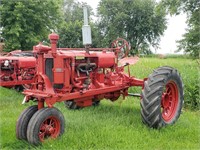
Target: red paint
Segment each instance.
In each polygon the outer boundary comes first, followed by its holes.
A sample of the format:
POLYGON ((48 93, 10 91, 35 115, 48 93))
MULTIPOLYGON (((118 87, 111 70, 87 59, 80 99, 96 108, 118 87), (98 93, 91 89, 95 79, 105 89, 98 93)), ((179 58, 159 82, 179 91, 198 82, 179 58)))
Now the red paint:
POLYGON ((51 116, 49 117, 45 120, 44 121, 41 125, 40 128, 38 135, 41 142, 42 142, 46 139, 50 137, 51 138, 57 138, 59 136, 60 130, 60 126, 61 128, 60 121, 55 117, 51 116))
POLYGON ((103 52, 95 54, 97 55, 98 63, 98 67, 101 68, 109 68, 114 67, 115 63, 115 59, 116 57, 114 53, 115 52, 101 53, 103 52))
MULTIPOLYGON (((8 55, 4 56, 0 56, 0 70, 1 68, 0 77, 0 86, 11 87, 15 86, 16 85, 28 85, 32 83, 33 82, 33 78, 36 72, 36 58, 32 56, 24 56, 22 55, 27 52, 23 52, 22 52, 19 50, 6 54, 8 55)), ((30 54, 32 53, 28 52, 26 53, 31 53, 30 54)))
POLYGON ((162 112, 162 117, 166 122, 170 122, 172 118, 174 118, 175 115, 177 111, 178 104, 179 98, 178 93, 178 89, 176 83, 172 82, 174 81, 169 81, 166 85, 165 90, 162 95, 161 105, 163 109, 162 112))
POLYGON ((126 57, 122 59, 119 60, 119 62, 122 66, 127 65, 127 64, 132 65, 136 64, 139 60, 139 57, 135 56, 136 57, 126 57))
MULTIPOLYGON (((38 58, 37 73, 34 79, 34 83, 30 90, 25 90, 23 93, 29 98, 34 98, 39 101, 38 106, 40 110, 43 106, 42 102, 46 103, 48 107, 52 107, 57 102, 69 100, 74 100, 78 106, 84 107, 92 105, 92 102, 96 100, 102 100, 104 97, 113 101, 118 99, 120 95, 127 96, 128 88, 132 86, 144 86, 144 80, 141 80, 134 77, 131 77, 124 72, 124 66, 119 67, 117 61, 118 63, 118 54, 122 48, 118 46, 114 48, 89 48, 89 53, 87 53, 85 49, 76 48, 72 49, 66 48, 61 48, 57 49, 56 45, 59 38, 59 36, 54 33, 49 35, 51 47, 45 46, 40 43, 39 45, 35 46, 33 51, 37 54, 38 58), (53 60, 53 67, 49 68, 50 74, 45 74, 45 62, 44 60, 49 58, 53 60), (52 76, 51 77, 53 81, 51 83, 48 76, 52 76)), ((119 39, 125 44, 127 49, 129 43, 122 39, 119 39)), ((138 60, 135 58, 134 62, 138 60)), ((115 45, 117 42, 115 40, 115 45)))

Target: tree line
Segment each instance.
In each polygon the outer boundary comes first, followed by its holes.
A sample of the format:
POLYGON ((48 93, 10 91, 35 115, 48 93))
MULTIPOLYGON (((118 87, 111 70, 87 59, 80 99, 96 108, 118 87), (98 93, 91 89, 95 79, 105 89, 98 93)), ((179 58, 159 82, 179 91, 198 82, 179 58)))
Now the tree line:
POLYGON ((199 51, 199 35, 200 30, 199 19, 199 0, 161 0, 159 3, 154 0, 101 0, 98 5, 97 14, 95 21, 91 18, 94 18, 94 13, 91 7, 86 3, 82 3, 75 0, 8 0, 1 0, 1 7, 0 5, 1 17, 0 22, 1 36, 4 40, 6 45, 5 50, 10 51, 17 49, 25 50, 29 50, 40 41, 42 41, 48 45, 48 41, 47 37, 49 33, 54 32, 58 33, 60 37, 59 43, 59 47, 67 47, 71 48, 76 47, 83 47, 82 42, 82 38, 83 12, 82 8, 84 5, 88 5, 90 15, 89 20, 92 30, 93 47, 108 47, 112 41, 119 37, 127 39, 131 45, 131 53, 134 54, 136 53, 151 54, 150 47, 158 48, 160 39, 167 27, 166 14, 178 15, 181 11, 187 13, 188 18, 188 30, 184 35, 182 40, 180 40, 178 50, 182 50, 183 49, 194 56, 197 56, 199 51))

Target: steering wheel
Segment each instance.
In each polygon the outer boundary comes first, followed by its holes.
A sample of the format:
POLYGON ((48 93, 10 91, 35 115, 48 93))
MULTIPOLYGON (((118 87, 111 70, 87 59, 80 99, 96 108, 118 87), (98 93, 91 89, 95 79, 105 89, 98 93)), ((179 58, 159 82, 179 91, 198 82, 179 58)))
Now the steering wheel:
POLYGON ((119 48, 120 51, 118 53, 118 59, 121 59, 127 56, 128 56, 129 52, 131 48, 130 44, 124 39, 122 38, 117 38, 116 40, 111 43, 111 47, 114 48, 119 48))

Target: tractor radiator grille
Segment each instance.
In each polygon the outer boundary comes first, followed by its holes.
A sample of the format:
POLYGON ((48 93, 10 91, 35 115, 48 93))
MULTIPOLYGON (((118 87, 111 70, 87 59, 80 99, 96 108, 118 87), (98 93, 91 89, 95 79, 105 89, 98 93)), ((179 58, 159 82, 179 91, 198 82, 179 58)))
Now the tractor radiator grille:
POLYGON ((53 65, 53 58, 47 58, 45 61, 45 73, 48 77, 51 82, 53 82, 53 71, 52 73, 53 65))

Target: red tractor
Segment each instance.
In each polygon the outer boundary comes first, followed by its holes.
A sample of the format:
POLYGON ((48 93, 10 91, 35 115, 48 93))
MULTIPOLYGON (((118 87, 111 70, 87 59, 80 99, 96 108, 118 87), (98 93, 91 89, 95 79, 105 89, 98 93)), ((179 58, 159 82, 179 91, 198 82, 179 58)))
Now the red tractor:
POLYGON ((32 52, 22 52, 21 50, 17 50, 12 52, 11 52, 4 56, 0 56, 0 70, 1 68, 0 77, 0 86, 9 87, 14 87, 18 90, 20 90, 24 88, 29 88, 29 85, 33 82, 33 78, 36 72, 36 58, 34 57, 32 52))
POLYGON ((93 105, 103 99, 108 99, 115 102, 121 95, 128 96, 128 88, 134 86, 142 86, 141 103, 141 114, 143 122, 150 127, 155 128, 160 128, 166 125, 173 124, 179 118, 183 102, 183 86, 182 81, 177 70, 167 66, 155 69, 152 74, 151 73, 147 79, 138 79, 133 76, 130 76, 130 71, 127 75, 124 70, 125 65, 129 67, 128 63, 122 66, 118 66, 119 55, 122 49, 125 49, 126 45, 118 46, 115 48, 87 48, 79 49, 57 48, 56 46, 59 36, 53 33, 48 36, 51 42, 51 47, 40 44, 34 47, 34 52, 37 53, 38 58, 37 73, 34 78, 34 82, 31 86, 31 88, 24 91, 23 94, 25 94, 24 103, 32 100, 37 102, 37 105, 31 106, 22 112, 17 122, 16 132, 19 139, 24 139, 31 143, 36 145, 43 141, 48 137, 55 138, 63 134, 65 129, 64 118, 62 114, 54 105, 57 102, 66 102, 69 107, 84 107, 93 105))
POLYGON ((49 35, 51 46, 45 46, 41 44, 33 47, 33 51, 37 56, 37 73, 34 77, 34 81, 29 89, 24 90, 23 94, 25 95, 23 102, 35 101, 38 104, 29 107, 22 112, 17 122, 16 129, 16 134, 18 139, 26 140, 32 144, 37 145, 48 138, 56 138, 64 133, 65 125, 64 117, 58 109, 54 107, 54 104, 58 102, 65 102, 69 108, 80 108, 97 104, 104 99, 115 101, 122 95, 123 97, 128 96, 128 89, 133 86, 142 86, 141 103, 141 114, 143 123, 152 128, 160 128, 166 125, 170 125, 176 122, 180 115, 183 102, 183 83, 177 70, 168 66, 156 68, 146 79, 138 79, 135 77, 130 75, 129 64, 133 63, 136 61, 126 57, 130 48, 129 43, 122 39, 114 41, 111 48, 90 48, 91 40, 90 35, 91 31, 86 18, 84 21, 83 32, 83 43, 86 48, 57 48, 57 44, 59 37, 57 34, 53 33, 49 35), (128 73, 123 72, 126 65, 128 68, 128 73), (121 59, 122 65, 119 65, 119 60, 121 59))

